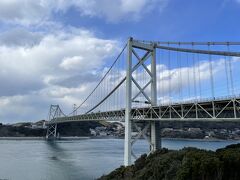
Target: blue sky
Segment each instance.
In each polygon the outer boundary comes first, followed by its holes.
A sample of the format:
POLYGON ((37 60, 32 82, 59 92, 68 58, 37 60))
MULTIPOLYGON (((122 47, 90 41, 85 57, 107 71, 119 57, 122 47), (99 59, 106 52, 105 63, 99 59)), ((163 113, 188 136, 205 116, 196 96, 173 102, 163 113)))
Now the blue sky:
POLYGON ((128 15, 123 15, 123 19, 112 22, 105 18, 97 17, 86 17, 82 18, 79 14, 77 7, 72 7, 68 12, 62 13, 62 12, 55 14, 56 19, 65 25, 69 26, 82 27, 96 31, 101 37, 108 38, 126 38, 130 35, 137 39, 160 40, 183 40, 187 41, 200 40, 204 41, 209 39, 218 41, 225 40, 234 40, 239 39, 239 26, 237 23, 237 19, 240 15, 239 6, 239 2, 236 0, 205 0, 201 1, 195 0, 180 0, 182 1, 175 0, 169 1, 162 3, 154 3, 154 6, 150 12, 144 12, 144 6, 141 11, 139 19, 135 20, 128 20, 128 15))
MULTIPOLYGON (((146 40, 171 41, 240 41, 240 0, 234 0, 120 0, 42 0, 38 1, 32 0, 0 0, 0 81, 1 85, 0 94, 0 122, 9 123, 20 121, 34 121, 46 118, 50 104, 61 104, 66 111, 70 111, 74 103, 79 104, 97 82, 104 68, 109 65, 112 60, 118 53, 129 36, 139 39, 146 40)), ((218 67, 218 71, 223 70, 218 67)))

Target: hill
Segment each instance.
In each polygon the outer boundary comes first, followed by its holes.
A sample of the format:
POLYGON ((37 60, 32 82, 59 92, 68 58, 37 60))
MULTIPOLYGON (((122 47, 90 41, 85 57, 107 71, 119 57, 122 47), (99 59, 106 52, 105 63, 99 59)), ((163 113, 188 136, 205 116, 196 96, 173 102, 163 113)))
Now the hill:
POLYGON ((99 180, 126 180, 130 179, 137 180, 239 180, 240 174, 240 144, 235 145, 231 145, 224 148, 216 151, 208 151, 195 148, 185 148, 177 151, 175 150, 161 149, 152 154, 148 156, 145 154, 135 161, 134 165, 126 167, 122 166, 109 174, 101 177, 99 180))
MULTIPOLYGON (((43 126, 40 122, 32 123, 25 123, 27 122, 13 124, 11 125, 6 125, 0 124, 0 137, 44 137, 46 134, 46 127, 43 126)), ((67 123, 63 123, 58 125, 58 129, 57 129, 61 137, 62 136, 89 136, 91 135, 89 129, 92 128, 98 127, 103 125, 97 122, 71 122, 67 123)))

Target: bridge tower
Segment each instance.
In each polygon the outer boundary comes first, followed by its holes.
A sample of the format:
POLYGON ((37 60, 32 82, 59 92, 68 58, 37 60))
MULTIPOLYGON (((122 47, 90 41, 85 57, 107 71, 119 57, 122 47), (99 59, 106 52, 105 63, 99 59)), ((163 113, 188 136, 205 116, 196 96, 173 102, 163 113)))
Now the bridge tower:
MULTIPOLYGON (((142 131, 136 124, 132 119, 132 103, 138 96, 143 95, 146 100, 145 102, 153 106, 157 106, 157 91, 156 68, 156 45, 153 43, 148 43, 150 44, 140 42, 133 39, 134 38, 129 38, 127 46, 127 60, 126 65, 127 63, 126 76, 126 98, 125 121, 125 130, 124 153, 124 165, 127 166, 132 163, 131 159, 132 155, 135 156, 132 150, 132 146, 136 139, 134 141, 132 138, 132 126, 134 125, 138 130, 140 135, 138 137, 142 136, 147 138, 145 134, 149 127, 149 123, 142 131), (144 68, 144 69, 150 77, 150 81, 142 88, 137 81, 133 76, 133 72, 140 68, 140 67, 144 68), (132 88, 133 83, 137 87, 138 91, 137 95, 133 97, 132 88), (151 68, 150 69, 143 63, 150 59, 151 68), (137 51, 142 51, 144 54, 141 58, 137 51), (146 89, 150 86, 151 92, 152 93, 148 94, 146 89), (137 63, 133 65, 133 55, 136 60, 137 58, 137 63)), ((152 152, 160 148, 161 148, 161 144, 160 129, 159 121, 150 121, 150 139, 148 139, 150 146, 150 152, 152 152)))
MULTIPOLYGON (((51 105, 50 108, 48 118, 49 122, 52 121, 57 118, 61 116, 61 110, 59 106, 60 105, 51 105)), ((54 124, 49 124, 47 128, 46 140, 47 139, 56 139, 57 137, 57 123, 52 123, 54 124)))

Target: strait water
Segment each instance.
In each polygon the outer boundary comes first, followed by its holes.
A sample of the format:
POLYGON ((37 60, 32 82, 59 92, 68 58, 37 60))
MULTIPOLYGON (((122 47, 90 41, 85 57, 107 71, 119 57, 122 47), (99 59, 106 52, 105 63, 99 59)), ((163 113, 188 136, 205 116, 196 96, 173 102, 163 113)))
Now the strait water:
MULTIPOLYGON (((42 140, 0 140, 0 179, 19 180, 83 180, 94 179, 113 170, 123 164, 123 139, 83 139, 81 140, 62 140, 55 142, 49 142, 42 140)), ((163 139, 162 146, 171 149, 180 149, 184 147, 196 147, 204 149, 215 150, 226 146, 227 145, 235 143, 240 143, 240 141, 217 141, 193 140, 163 139)), ((134 150, 138 155, 147 152, 148 147, 144 140, 139 140, 134 146, 134 150)))

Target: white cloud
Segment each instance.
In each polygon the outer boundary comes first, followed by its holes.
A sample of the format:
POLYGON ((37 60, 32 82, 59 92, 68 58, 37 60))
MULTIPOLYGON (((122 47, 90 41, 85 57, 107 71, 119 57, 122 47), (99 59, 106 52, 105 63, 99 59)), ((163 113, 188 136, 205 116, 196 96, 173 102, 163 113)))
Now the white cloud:
MULTIPOLYGON (((157 70, 160 75, 158 78, 158 88, 159 100, 163 102, 166 101, 172 100, 172 102, 177 101, 182 101, 189 100, 193 99, 212 98, 211 83, 211 76, 209 62, 204 60, 198 64, 188 67, 175 68, 170 70, 166 67, 162 68, 161 72, 158 67, 157 70)), ((229 67, 225 67, 225 61, 228 62, 223 58, 219 58, 221 59, 216 59, 212 61, 213 86, 215 97, 229 96, 230 95, 227 88, 227 83, 230 84, 230 72, 229 67), (226 70, 228 74, 228 80, 226 74, 226 70)), ((240 67, 240 58, 234 57, 230 59, 233 67, 232 70, 234 80, 234 87, 236 90, 239 85, 239 80, 236 78, 234 78, 238 68, 240 67)))
POLYGON ((25 25, 38 24, 43 24, 49 21, 53 18, 53 14, 57 12, 65 13, 72 7, 76 8, 81 16, 96 17, 102 18, 109 22, 115 23, 122 20, 127 21, 134 21, 138 20, 147 13, 151 12, 154 9, 162 10, 167 4, 168 0, 104 0, 46 0, 38 0, 40 1, 32 0, 0 0, 0 21, 7 23, 20 24, 25 25))
POLYGON ((102 66, 105 66, 111 58, 118 53, 120 44, 115 40, 102 39, 97 37, 89 31, 78 29, 67 29, 64 31, 58 31, 54 33, 43 33, 40 42, 31 46, 14 46, 0 45, 0 83, 5 86, 0 87, 0 103, 1 109, 5 111, 0 113, 0 120, 5 122, 9 121, 27 120, 40 119, 43 113, 46 113, 48 105, 52 103, 57 103, 71 107, 72 102, 78 102, 82 100, 92 88, 101 73, 102 66), (12 117, 10 110, 20 113, 22 109, 21 115, 12 117), (38 109, 39 113, 34 114, 38 109), (95 73, 98 73, 97 78, 95 73), (4 110, 9 107, 9 110, 4 110))
POLYGON ((5 32, 1 33, 0 36, 0 45, 7 46, 33 46, 37 44, 41 41, 42 35, 41 33, 35 33, 25 30, 27 29, 19 28, 15 28, 5 32))
POLYGON ((64 58, 61 64, 60 63, 60 67, 61 67, 67 70, 72 69, 77 69, 83 65, 84 65, 84 62, 86 65, 86 61, 85 63, 83 57, 79 56, 74 56, 72 57, 64 58))
POLYGON ((70 56, 63 58, 62 63, 61 61, 60 67, 61 67, 66 70, 77 70, 81 67, 83 67, 87 69, 92 69, 96 68, 97 69, 101 66, 103 62, 100 60, 105 58, 113 51, 116 46, 116 42, 110 41, 103 41, 99 39, 87 38, 83 39, 82 38, 80 43, 80 39, 76 39, 77 42, 75 42, 85 48, 81 51, 80 55, 74 56, 70 56))
MULTIPOLYGON (((4 92, 8 93, 8 83, 12 81, 12 89, 16 89, 14 85, 15 78, 19 78, 19 80, 15 85, 25 90, 25 85, 31 89, 30 84, 20 83, 23 82, 31 82, 34 84, 44 84, 43 78, 49 77, 51 74, 53 79, 61 77, 62 78, 67 76, 79 74, 82 70, 86 73, 90 71, 97 70, 104 64, 107 57, 110 57, 118 51, 118 41, 99 39, 89 32, 88 34, 85 30, 74 30, 77 32, 56 32, 56 34, 46 34, 39 43, 32 47, 16 47, 0 46, 0 64, 1 62, 0 73, 1 74, 0 81, 5 84, 6 90, 3 86, 0 91, 0 95, 5 95, 4 92), (74 70, 72 68, 76 70, 71 73, 64 71, 68 69, 74 70), (81 62, 75 57, 82 57, 81 62), (10 73, 12 76, 8 77, 10 73)), ((19 88, 18 92, 22 92, 19 88)))
MULTIPOLYGON (((90 91, 94 88, 100 77, 105 73, 108 68, 103 66, 110 65, 108 60, 118 53, 120 45, 117 40, 98 38, 92 31, 77 28, 65 27, 59 22, 54 21, 54 13, 67 14, 71 8, 75 8, 81 17, 99 18, 111 23, 116 23, 122 21, 137 21, 147 14, 156 10, 159 12, 165 8, 169 0, 59 0, 0 0, 0 22, 10 23, 9 32, 2 32, 0 36, 0 82, 2 85, 0 89, 0 120, 5 122, 34 120, 45 118, 50 104, 59 104, 65 112, 70 111, 73 104, 80 104, 90 91), (22 28, 15 28, 19 23, 21 27, 28 26, 29 30, 22 28), (44 30, 44 26, 49 27, 44 30), (11 29, 12 26, 16 29, 11 29)), ((158 93, 160 102, 169 102, 171 98, 169 96, 169 81, 171 85, 170 93, 177 95, 179 90, 186 93, 186 87, 194 84, 194 78, 188 79, 188 73, 192 77, 195 66, 170 69, 166 65, 161 64, 157 66, 158 74, 162 73, 158 78, 158 93), (181 81, 179 83, 179 75, 181 71, 181 81)), ((102 93, 106 93, 125 75, 125 71, 120 70, 119 75, 113 74, 107 78, 108 86, 102 88, 102 93)), ((199 67, 201 84, 205 84, 210 78, 208 63, 202 62, 199 67)), ((213 72, 215 77, 220 77, 223 73, 224 61, 220 59, 213 64, 213 72)), ((92 105, 103 98, 104 94, 100 95, 96 93, 96 97, 87 102, 86 105, 92 105)), ((110 107, 113 108, 117 106, 110 97, 107 101, 108 105, 105 110, 110 107)), ((124 92, 125 88, 121 87, 123 91, 119 92, 120 98, 120 104, 124 105, 124 92)), ((141 85, 145 83, 139 79, 142 77, 137 77, 141 85)), ((232 63, 240 63, 238 59, 232 63)), ((206 89, 210 89, 205 85, 206 89)), ((132 90, 136 93, 136 89, 132 90)))
MULTIPOLYGON (((169 69, 165 64, 157 64, 157 86, 158 102, 164 103, 183 101, 199 98, 211 98, 211 78, 209 62, 203 59, 200 63, 190 66, 185 66, 173 68, 169 69), (194 89, 194 88, 196 87, 196 93, 194 89)), ((214 90, 216 97, 223 96, 228 96, 227 85, 227 81, 225 71, 225 59, 215 59, 212 63, 212 70, 214 82, 214 90)), ((146 72, 144 73, 135 71, 135 73, 133 76, 142 88, 150 79, 149 76, 146 72)), ((240 58, 231 58, 233 69, 232 68, 233 77, 237 70, 240 66, 240 58)), ((235 77, 234 83, 236 91, 237 94, 237 88, 239 85, 239 81, 235 77)), ((140 91, 133 85, 133 97, 140 91)), ((145 102, 146 98, 142 95, 136 99, 145 102)), ((150 85, 145 91, 150 97, 150 85)), ((228 80, 230 84, 230 73, 228 68, 228 80)), ((150 65, 147 65, 148 69, 150 70, 150 65)))
POLYGON ((48 1, 44 0, 37 1, 33 0, 1 0, 0 3, 0 20, 6 22, 14 23, 27 24, 37 23, 40 21, 45 21, 49 16, 51 12, 48 1))
MULTIPOLYGON (((48 34, 43 37, 40 43, 32 47, 25 48, 15 47, 0 47, 0 63, 4 65, 0 67, 1 74, 12 74, 12 76, 5 77, 3 81, 6 85, 9 80, 18 78, 19 83, 11 88, 16 89, 16 93, 10 95, 2 94, 0 100, 0 107, 2 110, 0 113, 0 119, 5 122, 41 119, 45 118, 50 104, 59 104, 62 108, 64 112, 71 112, 73 104, 80 104, 94 87, 102 75, 106 72, 107 68, 103 68, 105 63, 105 59, 112 56, 115 52, 119 51, 117 42, 113 40, 107 40, 98 38, 91 33, 86 31, 82 32, 75 29, 75 33, 60 32, 55 34, 48 34), (32 90, 32 84, 25 86, 30 87, 30 91, 25 90, 20 94, 15 94, 21 92, 21 86, 18 84, 24 84, 32 80, 44 86, 32 90), (74 86, 67 84, 63 81, 73 81, 74 86), (96 63, 94 67, 94 63, 90 65, 87 63, 91 60, 96 63), (92 59, 91 56, 93 51, 96 52, 92 59), (106 47, 105 44, 111 44, 106 47), (8 56, 8 61, 5 60, 8 56), (91 46, 89 49, 87 45, 91 46), (104 54, 107 56, 102 56, 104 54)), ((188 73, 192 77, 194 72, 194 68, 200 71, 200 80, 203 85, 210 79, 209 64, 205 61, 201 61, 198 67, 194 66, 171 69, 162 64, 157 64, 158 82, 158 91, 159 101, 164 102, 170 102, 169 89, 169 79, 171 83, 171 91, 172 95, 177 94, 180 88, 183 93, 188 85, 192 86, 195 78, 191 78, 188 82, 188 73), (179 76, 181 71, 182 80, 179 84, 179 76)), ((94 98, 88 101, 82 110, 89 110, 85 107, 90 105, 91 107, 104 97, 104 93, 110 92, 112 86, 116 85, 122 78, 125 74, 125 70, 119 70, 118 74, 111 73, 107 80, 109 82, 107 87, 102 88, 102 96, 99 91, 94 98)), ((124 86, 117 94, 119 95, 118 105, 113 103, 114 95, 108 99, 104 105, 100 106, 97 110, 113 108, 122 108, 124 104, 124 86)), ((213 71, 215 78, 220 78, 224 69, 224 59, 219 59, 213 62, 213 71)), ((232 62, 234 67, 239 67, 239 58, 233 58, 232 62)), ((141 72, 135 79, 143 85, 141 72)), ((134 94, 137 90, 133 88, 134 94)), ((4 90, 9 91, 9 87, 4 90)))
MULTIPOLYGON (((199 64, 195 64, 190 66, 185 66, 168 69, 170 68, 163 64, 157 64, 157 87, 158 103, 164 103, 184 101, 190 100, 197 99, 211 98, 211 76, 209 68, 209 61, 202 59, 199 64), (196 87, 196 93, 195 95, 194 88, 194 83, 196 87), (201 86, 201 95, 200 90, 199 83, 201 86)), ((93 94, 79 111, 79 113, 84 113, 87 111, 103 99, 118 83, 124 77, 126 72, 122 69, 120 72, 110 73, 102 83, 98 89, 93 94)), ((213 70, 214 84, 214 89, 216 97, 228 95, 226 84, 225 67, 225 59, 214 59, 212 62, 213 70)), ((98 107, 93 112, 102 111, 117 110, 121 109, 125 107, 125 84, 123 84, 120 89, 116 91, 98 107)), ((135 71, 133 75, 134 79, 138 82, 138 84, 142 87, 150 80, 148 75, 144 70, 145 74, 141 69, 135 71)), ((233 67, 233 74, 237 73, 240 66, 240 58, 233 58, 231 59, 233 67)), ((132 82, 132 96, 134 97, 139 91, 136 86, 132 82)), ((139 95, 135 100, 141 101, 145 101, 147 100, 143 95, 139 95)), ((133 103, 133 105, 138 107, 147 106, 147 104, 137 103, 133 103)), ((144 91, 149 97, 151 96, 150 87, 149 85, 148 88, 144 91)), ((240 83, 235 80, 234 83, 237 88, 240 83)), ((151 70, 150 69, 150 65, 146 66, 151 70)), ((239 92, 239 88, 235 93, 239 92)), ((85 89, 91 89, 90 87, 85 89)))
POLYGON ((122 20, 127 21, 132 21, 130 20, 137 21, 143 16, 156 8, 161 11, 166 5, 168 1, 166 0, 113 0, 115 1, 109 0, 100 0, 102 1, 94 0, 88 0, 87 2, 83 0, 78 0, 80 1, 66 1, 63 7, 74 6, 78 9, 81 14, 81 15, 86 16, 94 17, 94 16, 106 19, 108 22, 112 22, 114 23, 118 22, 122 20))

